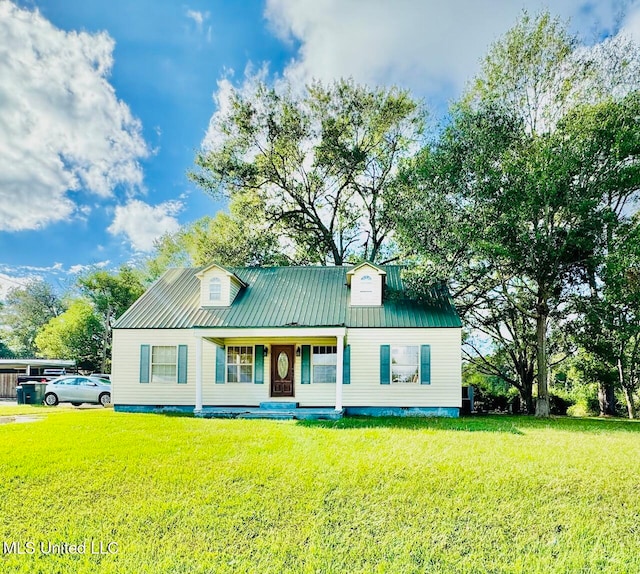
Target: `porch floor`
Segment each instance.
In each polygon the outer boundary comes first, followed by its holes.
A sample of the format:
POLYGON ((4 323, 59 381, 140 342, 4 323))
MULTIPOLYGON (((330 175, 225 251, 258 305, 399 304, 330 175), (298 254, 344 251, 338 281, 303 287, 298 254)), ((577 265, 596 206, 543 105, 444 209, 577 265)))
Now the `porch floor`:
POLYGON ((337 411, 333 408, 328 407, 322 408, 312 407, 272 408, 265 406, 259 407, 204 407, 199 411, 194 411, 195 416, 201 418, 227 418, 250 419, 296 420, 340 420, 343 416, 344 410, 337 411))

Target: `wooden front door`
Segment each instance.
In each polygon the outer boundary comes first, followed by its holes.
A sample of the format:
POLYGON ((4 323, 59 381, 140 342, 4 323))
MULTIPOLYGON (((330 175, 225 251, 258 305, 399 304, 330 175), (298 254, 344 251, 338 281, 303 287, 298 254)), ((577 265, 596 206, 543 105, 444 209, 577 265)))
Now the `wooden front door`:
POLYGON ((294 397, 294 346, 287 346, 283 345, 279 346, 273 345, 271 348, 271 397, 294 397))

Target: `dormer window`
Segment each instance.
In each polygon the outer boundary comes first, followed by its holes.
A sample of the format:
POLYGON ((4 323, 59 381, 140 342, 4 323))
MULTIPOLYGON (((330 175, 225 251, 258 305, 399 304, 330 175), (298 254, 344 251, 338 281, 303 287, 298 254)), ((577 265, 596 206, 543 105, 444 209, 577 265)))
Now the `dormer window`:
POLYGON ((234 300, 242 288, 247 286, 239 277, 232 272, 216 264, 212 264, 198 271, 195 276, 200 280, 200 306, 203 308, 228 307, 233 304, 234 300))
POLYGON ((209 280, 209 301, 218 302, 221 300, 221 281, 219 277, 214 277, 209 280))
POLYGON ((367 262, 363 262, 347 272, 347 284, 350 288, 351 293, 350 302, 350 306, 382 306, 383 284, 383 279, 386 273, 383 269, 367 262))

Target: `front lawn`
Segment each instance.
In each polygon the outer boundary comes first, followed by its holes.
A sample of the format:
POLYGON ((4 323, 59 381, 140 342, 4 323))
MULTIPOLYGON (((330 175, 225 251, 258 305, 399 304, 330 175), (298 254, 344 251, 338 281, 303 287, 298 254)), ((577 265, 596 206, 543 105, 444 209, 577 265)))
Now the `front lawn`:
POLYGON ((0 407, 0 421, 21 412, 44 417, 36 422, 3 422, 0 431, 0 572, 129 572, 133 573, 252 572, 449 572, 453 573, 502 572, 640 572, 640 424, 623 421, 490 417, 458 419, 346 419, 337 423, 207 420, 174 416, 116 413, 111 410, 28 407, 0 407))

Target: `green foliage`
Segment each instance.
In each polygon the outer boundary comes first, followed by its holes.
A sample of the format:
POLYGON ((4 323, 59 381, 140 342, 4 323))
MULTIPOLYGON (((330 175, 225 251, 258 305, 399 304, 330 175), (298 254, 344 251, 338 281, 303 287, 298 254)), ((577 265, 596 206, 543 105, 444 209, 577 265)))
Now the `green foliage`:
POLYGON ((234 91, 227 114, 218 116, 215 122, 216 144, 196 157, 197 170, 191 174, 192 179, 206 191, 214 195, 226 194, 232 197, 252 192, 260 198, 264 220, 283 240, 292 259, 302 262, 340 265, 349 257, 359 257, 377 261, 391 233, 391 223, 386 205, 387 198, 393 191, 393 175, 400 159, 408 156, 422 129, 421 110, 405 91, 397 89, 370 89, 346 80, 341 80, 327 86, 316 81, 298 96, 289 89, 275 90, 259 82, 249 95, 234 91))
POLYGON ((201 419, 116 413, 111 410, 79 410, 0 406, 0 417, 21 412, 45 418, 33 424, 0 424, 0 493, 3 540, 118 543, 117 555, 3 555, 2 569, 10 573, 77 573, 343 572, 464 573, 632 572, 640 570, 638 520, 640 501, 632 494, 637 485, 637 448, 640 426, 631 421, 557 419, 541 421, 528 417, 471 417, 459 419, 349 419, 300 423, 201 419))
POLYGON ((48 358, 55 358, 75 360, 79 368, 95 371, 100 368, 103 332, 100 316, 96 313, 91 303, 85 300, 77 299, 70 304, 67 310, 44 325, 36 337, 36 344, 38 351, 38 356, 48 358))
POLYGON ((64 311, 64 305, 47 282, 39 280, 30 281, 25 287, 18 287, 11 289, 8 293, 4 304, 0 309, 0 325, 2 329, 2 339, 11 350, 11 354, 21 357, 34 357, 36 353, 35 339, 40 329, 50 320, 64 311))
POLYGON ((145 289, 141 279, 141 274, 126 266, 122 266, 116 274, 103 270, 95 270, 78 279, 78 285, 86 297, 91 301, 96 312, 101 319, 102 327, 102 335, 100 372, 109 372, 110 366, 112 331, 112 325, 143 293, 145 289))
MULTIPOLYGON (((479 78, 452 113, 451 122, 430 146, 406 165, 395 207, 400 244, 419 257, 418 277, 424 286, 447 280, 458 305, 471 327, 494 341, 498 349, 510 356, 520 389, 531 388, 530 349, 535 348, 539 414, 547 413, 548 321, 562 321, 567 314, 566 296, 585 284, 585 276, 596 267, 609 229, 620 219, 625 204, 640 188, 640 128, 637 121, 640 110, 638 92, 629 89, 603 95, 601 82, 589 89, 589 78, 618 55, 613 44, 589 61, 560 23, 544 13, 534 19, 527 16, 490 50, 479 78)), ((483 361, 482 354, 474 350, 469 359, 483 361)))
POLYGON ((264 203, 256 193, 246 192, 232 197, 229 206, 229 214, 220 211, 213 217, 203 217, 172 235, 165 235, 158 241, 154 255, 147 262, 147 272, 151 278, 158 278, 167 268, 175 266, 204 265, 214 262, 226 266, 258 266, 287 265, 291 263, 305 263, 292 254, 293 260, 284 254, 285 247, 280 244, 278 233, 267 221, 264 211, 264 203))

